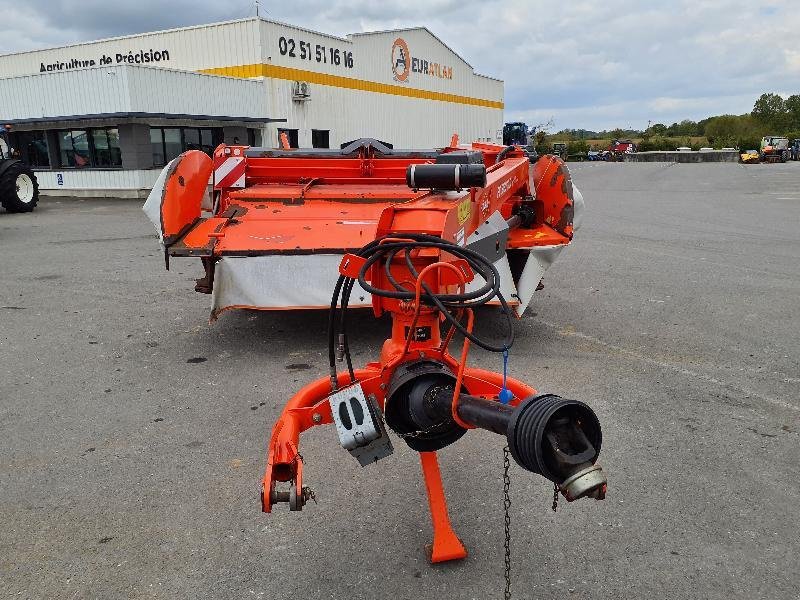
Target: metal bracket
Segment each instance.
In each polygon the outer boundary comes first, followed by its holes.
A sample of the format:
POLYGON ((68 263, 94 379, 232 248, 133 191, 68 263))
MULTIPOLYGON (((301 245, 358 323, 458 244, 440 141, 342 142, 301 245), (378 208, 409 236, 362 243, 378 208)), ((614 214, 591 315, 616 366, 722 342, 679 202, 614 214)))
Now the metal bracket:
POLYGON ((479 253, 493 263, 499 260, 505 256, 509 232, 508 224, 497 210, 485 220, 469 237, 466 242, 466 247, 479 253))
POLYGON ((394 449, 386 432, 380 409, 374 396, 365 397, 364 393, 360 385, 356 384, 332 394, 329 398, 333 420, 342 446, 352 454, 359 462, 363 466, 373 463, 392 454, 394 449))

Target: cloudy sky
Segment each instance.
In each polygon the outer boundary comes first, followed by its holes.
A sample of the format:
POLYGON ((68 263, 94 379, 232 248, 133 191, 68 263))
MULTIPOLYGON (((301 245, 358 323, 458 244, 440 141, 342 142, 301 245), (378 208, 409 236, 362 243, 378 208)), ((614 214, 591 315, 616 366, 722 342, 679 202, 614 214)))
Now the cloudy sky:
MULTIPOLYGON (((523 120, 531 124, 554 120, 555 128, 645 128, 648 121, 669 123, 686 118, 696 120, 712 114, 749 112, 757 96, 768 90, 786 95, 800 92, 800 4, 795 0, 664 0, 650 3, 637 0, 578 0, 555 2, 532 0, 348 0, 261 0, 261 15, 333 34, 425 25, 482 73, 506 80, 506 121, 523 120)), ((48 47, 119 35, 253 16, 255 0, 0 0, 0 53, 48 47)))

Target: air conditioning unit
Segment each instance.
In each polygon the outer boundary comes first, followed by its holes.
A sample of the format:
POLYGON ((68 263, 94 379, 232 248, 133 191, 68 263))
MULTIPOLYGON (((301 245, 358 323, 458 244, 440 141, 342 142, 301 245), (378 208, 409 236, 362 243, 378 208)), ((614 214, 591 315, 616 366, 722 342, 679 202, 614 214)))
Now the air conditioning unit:
POLYGON ((306 101, 310 99, 310 93, 311 91, 309 82, 299 81, 295 81, 293 85, 293 100, 300 101, 306 101))

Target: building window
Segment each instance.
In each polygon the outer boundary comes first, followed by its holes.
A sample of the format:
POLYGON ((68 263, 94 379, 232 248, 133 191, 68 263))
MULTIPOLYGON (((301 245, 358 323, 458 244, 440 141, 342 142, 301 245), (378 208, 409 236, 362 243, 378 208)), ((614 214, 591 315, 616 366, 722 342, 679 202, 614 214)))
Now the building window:
POLYGON ((257 147, 261 145, 261 133, 259 129, 247 128, 248 136, 248 145, 252 147, 257 147))
POLYGON ((180 155, 184 150, 184 148, 181 137, 181 130, 178 128, 163 128, 164 144, 164 149, 165 160, 168 162, 180 155))
POLYGON ((163 166, 187 150, 200 150, 211 156, 213 152, 215 139, 219 139, 220 133, 218 129, 210 128, 150 128, 150 139, 154 166, 159 167, 163 166))
POLYGON ((329 148, 329 130, 323 130, 311 129, 312 137, 312 148, 329 148))
POLYGON ((63 167, 77 167, 77 168, 90 166, 91 162, 88 145, 88 139, 85 130, 58 131, 58 137, 60 164, 63 167))
POLYGON ((278 128, 278 147, 281 147, 281 142, 280 137, 281 133, 285 133, 287 135, 290 148, 299 148, 298 139, 298 129, 284 129, 278 128))
POLYGON ((200 139, 201 147, 200 149, 210 155, 212 155, 215 146, 214 141, 214 131, 211 129, 200 129, 200 139))
POLYGON ((21 160, 31 167, 36 168, 50 168, 50 162, 45 131, 30 131, 26 132, 16 132, 16 147, 19 151, 21 160))
POLYGON ((150 128, 150 137, 152 156, 154 166, 163 166, 166 164, 163 138, 163 130, 156 128, 150 128))
POLYGON ((57 137, 60 167, 72 168, 98 167, 103 168, 117 168, 122 166, 121 153, 119 142, 119 134, 117 128, 99 128, 96 129, 57 131, 57 137))
POLYGON ((91 134, 92 143, 94 150, 94 166, 101 167, 117 167, 122 165, 118 129, 92 129, 91 134))

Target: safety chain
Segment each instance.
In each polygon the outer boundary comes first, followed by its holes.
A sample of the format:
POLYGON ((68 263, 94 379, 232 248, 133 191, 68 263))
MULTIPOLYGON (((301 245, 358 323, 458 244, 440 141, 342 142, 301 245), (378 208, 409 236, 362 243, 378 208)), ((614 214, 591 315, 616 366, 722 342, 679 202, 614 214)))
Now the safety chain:
POLYGON ((554 483, 553 499, 552 506, 552 512, 556 512, 558 507, 559 493, 559 487, 557 483, 554 483))
POLYGON ((504 471, 503 475, 504 513, 504 528, 505 540, 504 547, 505 553, 504 560, 505 587, 504 596, 505 600, 511 600, 511 545, 510 526, 511 522, 510 513, 511 502, 510 497, 510 478, 509 474, 510 462, 509 457, 510 451, 507 445, 503 451, 503 465, 504 471))
POLYGON ((444 422, 437 423, 423 430, 419 430, 411 432, 403 433, 395 431, 396 435, 402 439, 413 438, 421 437, 434 432, 438 429, 440 429, 444 426, 450 424, 446 421, 442 421, 444 422))

